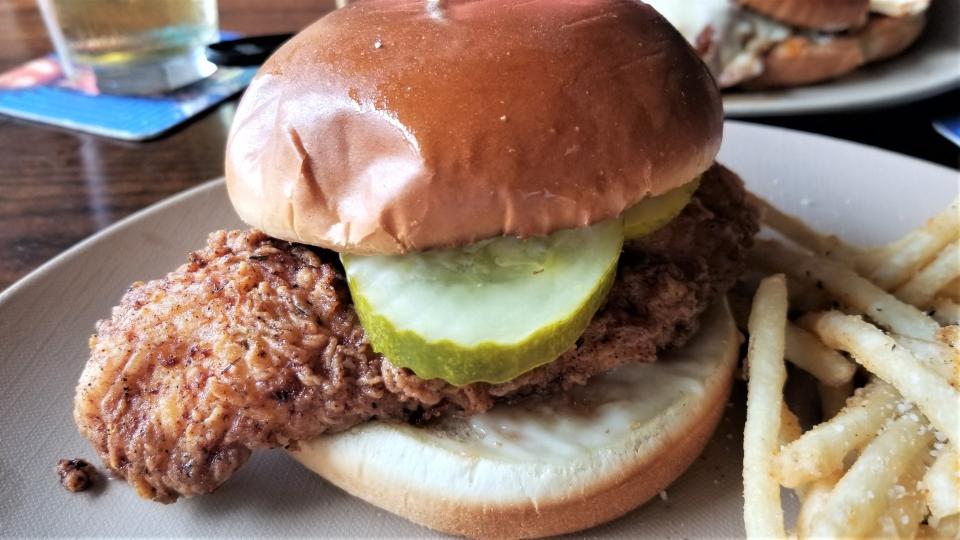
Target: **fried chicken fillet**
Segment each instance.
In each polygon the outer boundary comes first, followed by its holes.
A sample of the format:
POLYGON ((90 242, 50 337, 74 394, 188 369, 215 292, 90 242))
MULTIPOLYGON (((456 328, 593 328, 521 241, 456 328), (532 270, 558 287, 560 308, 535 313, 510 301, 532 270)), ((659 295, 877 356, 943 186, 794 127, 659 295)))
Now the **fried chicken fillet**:
POLYGON ((162 502, 215 490, 258 448, 292 448, 298 442, 374 419, 420 422, 440 414, 477 414, 497 403, 528 394, 566 389, 628 361, 653 362, 661 349, 681 345, 697 330, 699 313, 730 287, 741 270, 743 255, 758 227, 755 211, 746 204, 740 178, 718 165, 704 174, 699 190, 680 216, 658 232, 625 246, 611 294, 575 346, 558 359, 504 384, 475 383, 458 388, 440 380, 423 380, 371 350, 354 311, 336 252, 275 240, 256 230, 212 233, 205 249, 192 253, 189 262, 160 280, 133 284, 107 320, 100 321, 90 342, 91 355, 77 387, 74 416, 81 433, 91 440, 107 467, 136 487, 139 495, 162 502))

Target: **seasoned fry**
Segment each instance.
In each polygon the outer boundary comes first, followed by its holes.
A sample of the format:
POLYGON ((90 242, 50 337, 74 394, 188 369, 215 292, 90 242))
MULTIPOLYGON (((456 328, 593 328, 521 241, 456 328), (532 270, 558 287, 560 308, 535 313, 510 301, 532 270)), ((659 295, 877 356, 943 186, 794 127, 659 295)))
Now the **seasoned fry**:
POLYGON ((748 192, 748 199, 761 209, 763 223, 795 243, 815 253, 841 261, 849 262, 854 260, 862 254, 859 249, 846 244, 835 235, 827 235, 814 230, 797 217, 785 213, 765 200, 753 194, 748 192))
POLYGON ((934 342, 901 336, 894 336, 897 343, 909 350, 917 360, 927 368, 937 373, 956 386, 960 385, 960 351, 942 342, 934 342))
POLYGON ((930 315, 940 323, 946 325, 960 325, 960 303, 950 298, 944 297, 937 297, 931 303, 931 308, 934 312, 930 315))
POLYGON ((830 386, 818 381, 817 385, 819 398, 820 398, 822 416, 824 420, 828 420, 832 418, 843 409, 846 404, 848 398, 853 394, 854 388, 852 382, 848 382, 838 386, 830 386))
POLYGON ((960 392, 953 388, 945 379, 924 367, 906 348, 898 345, 895 340, 857 316, 850 316, 835 312, 827 312, 816 318, 815 330, 827 345, 851 353, 856 361, 893 386, 909 401, 915 403, 932 424, 954 441, 960 440, 960 392))
POLYGON ((822 288, 818 288, 815 284, 787 276, 788 294, 791 308, 800 311, 818 311, 828 309, 831 304, 830 298, 822 288))
MULTIPOLYGON (((830 299, 824 290, 817 288, 816 285, 787 275, 789 304, 791 309, 801 311, 818 311, 826 309, 831 305, 830 299)), ((745 279, 741 278, 742 289, 748 289, 752 295, 761 279, 766 276, 779 271, 774 265, 767 264, 755 256, 750 262, 752 266, 748 268, 748 274, 745 279), (754 274, 760 274, 755 280, 754 274)))
POLYGON ((813 281, 821 285, 834 297, 846 305, 860 312, 897 333, 921 339, 935 340, 940 327, 937 322, 916 308, 904 303, 892 295, 884 291, 843 264, 825 258, 802 253, 775 242, 758 240, 754 250, 756 256, 777 266, 778 270, 798 278, 813 281))
POLYGON ((817 336, 810 332, 791 323, 787 323, 785 330, 785 351, 786 359, 798 367, 811 374, 824 384, 830 386, 840 386, 850 382, 856 371, 856 365, 832 349, 823 344, 817 336))
POLYGON ((785 536, 779 486, 774 468, 774 457, 778 449, 783 407, 783 388, 786 377, 784 361, 784 332, 787 308, 786 282, 784 276, 776 275, 763 280, 757 291, 748 323, 750 337, 746 362, 748 379, 747 416, 744 431, 744 520, 748 536, 778 538, 785 536))
POLYGON ((944 249, 931 263, 924 267, 908 281, 896 289, 895 295, 910 304, 924 307, 929 306, 937 293, 960 275, 960 242, 953 242, 944 249))
POLYGON ((734 309, 741 326, 750 330, 747 423, 744 438, 744 513, 748 537, 784 537, 779 492, 770 482, 771 471, 780 485, 794 490, 802 502, 793 538, 960 538, 960 363, 960 198, 920 228, 887 245, 871 249, 858 248, 816 230, 755 196, 753 202, 764 210, 764 223, 796 246, 759 239, 750 255, 751 278, 740 286, 743 297, 734 309), (784 359, 815 376, 825 421, 803 434, 794 413, 782 402, 783 364, 777 356, 782 351, 784 359), (782 300, 774 299, 787 276, 789 313, 799 315, 794 323, 782 320, 782 300), (857 363, 872 374, 866 387, 853 391, 857 363), (779 435, 779 453, 770 448, 771 433, 779 435), (781 273, 758 284, 760 272, 781 273), (756 288, 751 311, 746 296, 756 288))
POLYGON ((955 540, 960 537, 960 515, 953 515, 937 521, 931 521, 930 525, 922 527, 918 538, 925 538, 941 540, 955 540))
POLYGON ((800 510, 797 519, 796 529, 798 538, 806 538, 810 536, 812 527, 817 517, 822 511, 829 495, 834 488, 840 476, 836 475, 828 478, 824 478, 810 483, 802 488, 805 492, 802 501, 800 510))
POLYGON ((960 471, 960 455, 957 450, 956 444, 952 442, 939 450, 938 456, 923 478, 923 483, 926 489, 926 501, 934 518, 941 519, 947 516, 960 513, 960 471))
POLYGON ((882 288, 890 290, 903 283, 920 268, 929 262, 948 244, 956 239, 960 233, 960 199, 955 199, 950 206, 926 223, 926 225, 909 233, 899 240, 858 257, 856 267, 862 271, 869 271, 869 277, 882 288))
MULTIPOLYGON (((825 385, 841 387, 846 387, 856 372, 857 366, 832 349, 824 345, 815 334, 788 321, 785 327, 785 358, 794 365, 812 375, 825 385)), ((746 328, 750 310, 749 300, 740 295, 729 295, 729 304, 739 327, 746 328)), ((845 399, 853 391, 850 386, 848 392, 839 403, 841 408, 845 399)))
POLYGON ((862 448, 878 433, 886 421, 896 414, 896 407, 900 396, 891 386, 881 381, 873 381, 856 393, 847 406, 833 418, 816 426, 802 435, 797 440, 781 449, 777 462, 781 485, 793 488, 826 476, 837 474, 842 471, 844 458, 851 452, 862 448))
POLYGON ((907 414, 894 421, 875 439, 865 447, 861 455, 839 481, 823 503, 822 510, 811 526, 811 536, 829 538, 842 537, 862 537, 873 529, 886 508, 885 495, 897 485, 897 480, 906 472, 911 471, 917 462, 923 460, 934 438, 933 431, 922 424, 919 414, 907 414))
POLYGON ((960 326, 952 325, 939 329, 937 333, 937 339, 941 342, 957 350, 960 350, 960 326))
POLYGON ((923 459, 917 459, 910 467, 897 481, 893 488, 883 495, 886 499, 887 507, 877 521, 877 527, 866 537, 871 538, 913 538, 917 533, 922 522, 927 514, 927 509, 923 494, 921 479, 927 467, 923 459))
POLYGON ((796 416, 784 402, 781 409, 781 414, 780 435, 779 440, 781 447, 794 441, 802 435, 802 429, 800 425, 799 420, 796 416))
POLYGON ((956 303, 960 303, 960 278, 955 279, 942 289, 943 290, 938 291, 938 296, 939 296, 953 300, 956 303))

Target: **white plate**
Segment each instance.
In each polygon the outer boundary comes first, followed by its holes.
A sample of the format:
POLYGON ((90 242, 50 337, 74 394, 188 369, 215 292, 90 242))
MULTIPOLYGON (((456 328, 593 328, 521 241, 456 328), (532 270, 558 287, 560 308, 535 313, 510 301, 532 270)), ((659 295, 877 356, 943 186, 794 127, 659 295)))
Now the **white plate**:
POLYGON ((818 85, 768 92, 731 92, 724 96, 725 112, 730 117, 743 117, 823 113, 837 111, 847 111, 893 105, 925 98, 956 87, 960 82, 960 0, 934 0, 929 17, 929 26, 919 42, 905 54, 892 60, 869 65, 843 78, 818 85))
MULTIPOLYGON (((80 456, 99 463, 90 445, 77 434, 71 416, 74 385, 87 355, 86 341, 97 319, 106 316, 125 288, 134 280, 160 276, 185 261, 187 252, 201 245, 209 230, 240 226, 226 199, 222 182, 213 182, 184 193, 134 215, 64 253, 0 295, 0 531, 0 535, 219 536, 429 536, 434 534, 349 497, 301 468, 282 452, 261 452, 216 494, 165 506, 139 499, 124 482, 114 481, 99 493, 72 495, 60 488, 53 466, 59 458, 80 456)), ((855 243, 891 240, 942 208, 958 191, 958 174, 948 169, 866 147, 810 135, 729 122, 721 160, 741 173, 753 190, 822 227, 837 231, 855 243)), ((702 459, 667 492, 667 496, 591 533, 625 537, 673 537, 738 536, 742 535, 739 432, 742 422, 742 392, 740 388, 727 417, 702 459)))

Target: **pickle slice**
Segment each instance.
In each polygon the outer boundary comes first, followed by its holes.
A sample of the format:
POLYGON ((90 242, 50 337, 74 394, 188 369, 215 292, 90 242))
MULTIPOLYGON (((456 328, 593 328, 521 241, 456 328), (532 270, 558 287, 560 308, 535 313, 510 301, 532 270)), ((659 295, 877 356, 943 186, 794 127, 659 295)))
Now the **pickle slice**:
POLYGON ((573 346, 604 300, 614 278, 623 240, 621 221, 613 220, 589 227, 560 231, 544 238, 521 239, 502 237, 459 249, 391 256, 341 255, 356 309, 373 349, 425 379, 439 378, 457 386, 475 382, 506 382, 531 369, 551 361, 573 346))
POLYGON ((624 225, 624 235, 627 240, 637 239, 653 233, 674 219, 690 201, 693 194, 699 187, 700 177, 680 187, 655 197, 645 199, 625 211, 623 215, 624 225))

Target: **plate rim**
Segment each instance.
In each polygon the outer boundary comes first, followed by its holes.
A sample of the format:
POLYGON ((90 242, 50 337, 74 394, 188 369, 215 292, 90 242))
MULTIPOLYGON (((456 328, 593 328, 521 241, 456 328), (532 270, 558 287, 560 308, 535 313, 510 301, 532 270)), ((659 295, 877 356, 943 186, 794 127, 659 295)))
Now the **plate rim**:
POLYGON ((887 96, 879 96, 863 101, 837 100, 823 105, 799 104, 782 106, 783 102, 772 96, 769 101, 759 104, 733 103, 725 96, 723 100, 725 117, 729 119, 743 119, 782 116, 808 116, 820 114, 862 112, 912 103, 947 93, 960 87, 960 70, 952 76, 929 86, 922 86, 912 92, 903 92, 887 96))

